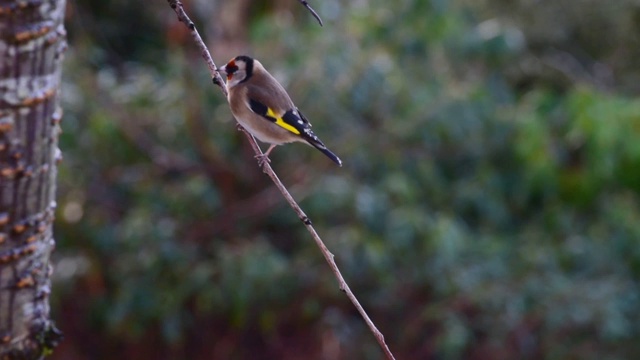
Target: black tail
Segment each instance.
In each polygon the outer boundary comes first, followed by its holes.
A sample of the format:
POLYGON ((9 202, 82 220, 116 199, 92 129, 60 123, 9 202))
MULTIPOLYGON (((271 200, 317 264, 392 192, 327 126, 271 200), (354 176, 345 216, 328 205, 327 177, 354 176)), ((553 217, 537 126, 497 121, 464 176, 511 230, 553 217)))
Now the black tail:
POLYGON ((339 166, 342 166, 342 162, 339 157, 329 150, 315 134, 309 129, 305 134, 304 139, 311 145, 320 151, 328 157, 339 166))
POLYGON ((342 162, 341 159, 328 149, 327 148, 323 146, 321 147, 314 144, 311 144, 323 153, 339 166, 342 166, 342 162))

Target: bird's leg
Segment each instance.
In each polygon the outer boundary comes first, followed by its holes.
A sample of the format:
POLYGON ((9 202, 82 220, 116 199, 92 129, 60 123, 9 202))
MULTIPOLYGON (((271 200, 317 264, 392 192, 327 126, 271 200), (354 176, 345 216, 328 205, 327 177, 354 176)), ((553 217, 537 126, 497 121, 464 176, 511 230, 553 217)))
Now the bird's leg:
POLYGON ((265 153, 258 155, 255 156, 255 157, 258 161, 258 165, 261 167, 263 167, 265 163, 270 163, 270 159, 268 157, 270 153, 277 145, 273 144, 272 144, 265 153))

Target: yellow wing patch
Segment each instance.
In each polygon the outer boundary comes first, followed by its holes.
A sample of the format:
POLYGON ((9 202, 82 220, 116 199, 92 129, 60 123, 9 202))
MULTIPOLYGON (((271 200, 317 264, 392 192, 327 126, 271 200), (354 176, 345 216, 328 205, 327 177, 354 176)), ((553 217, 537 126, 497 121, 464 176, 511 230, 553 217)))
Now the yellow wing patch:
POLYGON ((291 125, 287 123, 278 115, 274 112, 271 108, 267 107, 267 113, 266 115, 271 118, 276 119, 275 124, 297 135, 300 135, 300 131, 299 131, 294 127, 291 125))

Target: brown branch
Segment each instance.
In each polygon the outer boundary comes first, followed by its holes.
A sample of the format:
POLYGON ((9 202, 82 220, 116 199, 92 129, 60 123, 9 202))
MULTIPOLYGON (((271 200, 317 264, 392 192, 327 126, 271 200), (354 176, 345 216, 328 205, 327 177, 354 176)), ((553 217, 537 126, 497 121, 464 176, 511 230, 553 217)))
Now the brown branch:
POLYGON ((227 90, 214 62, 208 49, 202 39, 195 26, 186 13, 183 8, 182 2, 178 0, 167 0, 172 9, 176 12, 179 21, 184 23, 188 27, 195 42, 201 52, 201 55, 207 64, 210 74, 211 74, 213 83, 219 86, 226 98, 228 94, 227 90))
MULTIPOLYGON (((312 222, 293 198, 277 176, 267 161, 263 162, 263 170, 271 179, 304 224, 320 249, 338 281, 340 290, 344 292, 356 308, 370 329, 385 354, 387 359, 395 359, 384 340, 384 336, 377 328, 371 320, 353 293, 344 279, 334 259, 334 255, 330 252, 312 225, 312 222)), ((214 83, 220 87, 226 99, 227 95, 227 91, 208 50, 204 44, 193 23, 184 11, 182 4, 179 0, 167 0, 176 13, 179 21, 183 22, 190 30, 194 39, 201 51, 203 57, 207 64, 214 83)), ((244 131, 257 157, 263 154, 254 137, 238 124, 239 129, 244 131)), ((321 23, 320 19, 305 1, 298 0, 312 12, 321 23)))
MULTIPOLYGON (((334 259, 334 255, 327 248, 313 226, 311 221, 294 199, 269 165, 268 161, 263 161, 263 170, 271 179, 304 224, 318 246, 338 281, 340 290, 344 292, 356 308, 366 323, 378 342, 388 359, 395 359, 384 340, 384 336, 377 328, 359 302, 344 279, 334 259)), ((243 128, 239 127, 249 137, 251 146, 258 157, 262 152, 252 135, 247 132, 243 128)))
POLYGON ((306 0, 298 0, 302 5, 306 7, 319 23, 321 27, 322 25, 323 27, 323 23, 320 17, 316 12, 308 3, 306 0))

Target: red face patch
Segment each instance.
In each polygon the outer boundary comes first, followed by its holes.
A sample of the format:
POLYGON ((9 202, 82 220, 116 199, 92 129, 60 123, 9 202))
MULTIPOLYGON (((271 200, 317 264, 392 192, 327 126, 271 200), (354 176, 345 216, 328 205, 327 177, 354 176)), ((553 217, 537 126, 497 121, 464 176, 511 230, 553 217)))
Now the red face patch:
POLYGON ((232 79, 233 75, 238 69, 237 65, 236 65, 234 60, 230 60, 225 67, 227 75, 227 79, 230 80, 232 79))

